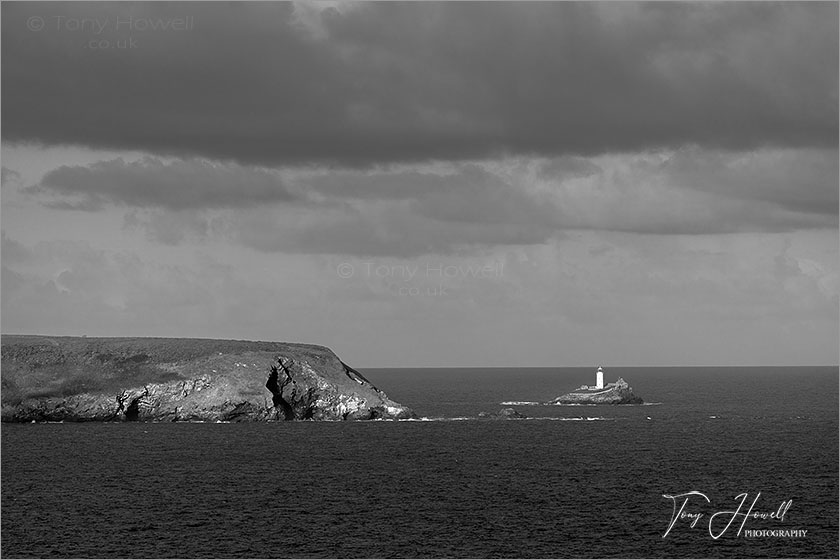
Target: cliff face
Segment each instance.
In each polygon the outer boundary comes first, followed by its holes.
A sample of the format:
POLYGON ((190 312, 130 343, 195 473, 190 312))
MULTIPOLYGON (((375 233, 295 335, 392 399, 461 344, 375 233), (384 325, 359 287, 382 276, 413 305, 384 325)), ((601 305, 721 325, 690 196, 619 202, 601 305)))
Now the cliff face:
POLYGON ((391 400, 357 371, 341 362, 328 348, 303 344, 191 339, 51 337, 4 335, 2 342, 2 420, 15 422, 44 421, 269 421, 292 420, 353 420, 409 418, 415 416, 410 409, 391 400))
POLYGON ((632 388, 620 377, 615 384, 609 387, 599 391, 593 392, 576 391, 558 397, 548 404, 642 404, 643 400, 634 394, 632 388))

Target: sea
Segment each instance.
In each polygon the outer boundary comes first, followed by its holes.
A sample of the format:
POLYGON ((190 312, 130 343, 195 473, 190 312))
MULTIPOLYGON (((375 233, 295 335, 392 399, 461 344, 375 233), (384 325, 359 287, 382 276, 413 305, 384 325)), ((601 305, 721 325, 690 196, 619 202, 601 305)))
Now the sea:
POLYGON ((838 367, 606 367, 607 382, 621 375, 646 404, 619 406, 551 406, 540 404, 594 380, 594 368, 366 369, 363 374, 393 399, 414 408, 419 418, 411 421, 245 423, 71 423, 2 425, 2 504, 0 550, 3 558, 738 558, 838 558, 838 367), (529 418, 493 420, 478 417, 510 406, 529 418))

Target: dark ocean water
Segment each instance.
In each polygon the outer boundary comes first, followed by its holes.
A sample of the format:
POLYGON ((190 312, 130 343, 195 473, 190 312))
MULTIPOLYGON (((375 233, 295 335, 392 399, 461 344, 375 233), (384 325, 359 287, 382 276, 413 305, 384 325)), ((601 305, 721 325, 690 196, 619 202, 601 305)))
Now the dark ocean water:
MULTIPOLYGON (((838 542, 838 369, 834 368, 608 368, 607 381, 623 376, 651 406, 514 406, 536 420, 474 420, 479 411, 498 412, 504 402, 546 401, 593 379, 592 369, 510 369, 364 370, 365 375, 394 398, 430 421, 337 423, 219 424, 4 424, 2 428, 2 557, 740 557, 837 558, 838 542), (717 541, 708 534, 708 517, 718 511, 736 511, 741 493, 748 494, 744 512, 758 495, 753 511, 775 512, 784 501, 793 500, 783 519, 748 519, 744 529, 808 530, 801 538, 735 536, 743 515, 717 541), (661 495, 702 491, 713 503, 694 497, 685 510, 704 514, 695 528, 680 520, 665 538, 673 503, 661 495)), ((720 515, 714 529, 721 530, 732 515, 720 515)))

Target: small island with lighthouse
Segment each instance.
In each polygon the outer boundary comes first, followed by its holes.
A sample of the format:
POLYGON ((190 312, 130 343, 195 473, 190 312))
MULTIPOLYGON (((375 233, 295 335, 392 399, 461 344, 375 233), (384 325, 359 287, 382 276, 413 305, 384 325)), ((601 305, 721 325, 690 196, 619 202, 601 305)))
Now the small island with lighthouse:
POLYGON ((604 370, 599 366, 596 372, 596 385, 583 385, 574 391, 563 395, 546 404, 559 405, 582 404, 642 404, 644 400, 634 394, 632 389, 626 381, 620 378, 615 382, 604 385, 604 370))

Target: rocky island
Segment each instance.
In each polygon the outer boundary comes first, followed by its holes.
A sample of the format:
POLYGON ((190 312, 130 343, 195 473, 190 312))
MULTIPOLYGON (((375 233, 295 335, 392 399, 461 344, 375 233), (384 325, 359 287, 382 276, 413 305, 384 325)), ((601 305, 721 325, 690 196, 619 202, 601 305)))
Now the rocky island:
POLYGON ((567 404, 642 404, 643 400, 634 394, 632 388, 621 377, 615 382, 604 385, 603 378, 603 370, 599 367, 596 373, 596 384, 592 386, 583 385, 579 389, 561 396, 546 404, 562 405, 567 404))
POLYGON ((52 337, 46 336, 2 335, 2 422, 58 421, 246 421, 398 419, 415 417, 411 409, 391 400, 360 373, 344 363, 329 348, 308 344, 198 339, 52 337))
POLYGON ((477 415, 479 419, 525 419, 529 417, 517 411, 513 408, 503 408, 497 413, 493 413, 481 412, 477 415))

